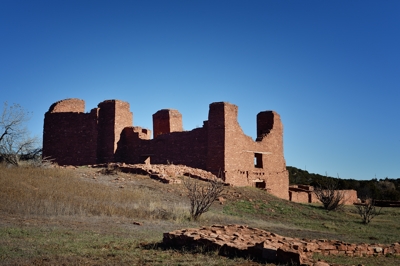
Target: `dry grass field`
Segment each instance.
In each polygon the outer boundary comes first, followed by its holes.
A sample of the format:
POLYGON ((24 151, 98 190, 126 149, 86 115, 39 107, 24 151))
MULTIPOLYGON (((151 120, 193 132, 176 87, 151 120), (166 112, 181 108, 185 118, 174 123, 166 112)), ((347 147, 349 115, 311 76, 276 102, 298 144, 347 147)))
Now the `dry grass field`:
MULTIPOLYGON (((278 199, 260 190, 253 188, 226 188, 224 205, 217 202, 197 222, 189 221, 189 203, 184 186, 179 184, 170 185, 161 183, 148 177, 121 173, 114 175, 107 175, 99 169, 83 167, 67 169, 63 168, 32 168, 28 167, 10 168, 0 165, 0 265, 7 265, 258 265, 262 264, 247 258, 229 258, 218 256, 216 252, 197 250, 177 250, 161 245, 162 233, 182 228, 216 224, 244 224, 288 236, 307 238, 319 238, 340 239, 348 242, 391 243, 400 241, 400 210, 387 208, 368 225, 363 225, 353 206, 349 206, 338 212, 327 212, 318 205, 299 204, 278 199)), ((370 258, 325 257, 322 259, 339 265, 400 265, 400 258, 395 256, 370 258)))

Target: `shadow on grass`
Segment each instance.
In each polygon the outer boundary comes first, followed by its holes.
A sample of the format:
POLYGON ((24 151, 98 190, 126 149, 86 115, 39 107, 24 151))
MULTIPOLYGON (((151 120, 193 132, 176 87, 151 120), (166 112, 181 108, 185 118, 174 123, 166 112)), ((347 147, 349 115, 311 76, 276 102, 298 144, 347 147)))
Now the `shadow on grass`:
POLYGON ((147 250, 154 250, 173 251, 181 253, 198 254, 206 255, 211 256, 222 256, 226 257, 230 259, 241 258, 256 263, 260 263, 262 264, 275 262, 275 261, 263 259, 261 252, 256 252, 259 250, 253 249, 249 249, 241 251, 236 248, 234 248, 224 245, 222 247, 212 243, 202 243, 190 245, 182 245, 170 244, 166 243, 162 242, 139 243, 138 247, 147 250))

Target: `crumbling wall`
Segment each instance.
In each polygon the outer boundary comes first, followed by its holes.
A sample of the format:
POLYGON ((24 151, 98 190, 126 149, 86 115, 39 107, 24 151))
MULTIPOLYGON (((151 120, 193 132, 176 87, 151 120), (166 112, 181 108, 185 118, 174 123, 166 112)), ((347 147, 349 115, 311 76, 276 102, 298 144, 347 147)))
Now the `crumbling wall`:
POLYGON ((218 250, 220 255, 239 256, 247 258, 251 257, 257 260, 288 265, 314 265, 313 254, 348 256, 352 257, 359 256, 373 256, 396 255, 400 254, 400 243, 394 243, 389 245, 381 244, 354 244, 336 240, 317 239, 313 240, 287 237, 255 228, 251 228, 243 225, 214 225, 209 227, 182 229, 163 234, 163 243, 168 246, 191 247, 199 246, 206 249, 218 250))
POLYGON ((303 191, 295 191, 289 190, 289 200, 294 202, 303 203, 310 203, 310 196, 312 196, 308 193, 303 191))
POLYGON ((50 107, 48 112, 46 112, 44 121, 43 144, 43 157, 49 159, 54 159, 55 162, 61 165, 83 165, 96 163, 97 153, 96 155, 97 143, 97 109, 93 109, 90 113, 84 113, 85 105, 84 101, 79 99, 67 99, 55 103, 50 107))
POLYGON ((45 116, 44 122, 43 143, 43 157, 52 159, 57 163, 61 165, 83 165, 114 161, 114 155, 121 132, 124 127, 132 126, 132 114, 129 110, 129 104, 125 102, 117 100, 110 100, 100 103, 97 108, 92 109, 89 113, 84 113, 85 109, 85 101, 78 99, 66 99, 52 104, 45 116))
POLYGON ((120 138, 120 134, 125 127, 129 127, 133 125, 133 115, 129 109, 129 103, 117 100, 107 100, 102 102, 98 105, 99 109, 98 129, 98 146, 97 151, 98 163, 110 162, 114 162, 114 156, 117 148, 117 144, 120 138))
POLYGON ((182 116, 179 111, 171 109, 163 109, 153 114, 153 124, 154 138, 155 138, 160 135, 163 134, 174 132, 179 132, 183 131, 182 120, 182 116))
POLYGON ((185 132, 179 132, 167 133, 159 135, 155 138, 151 139, 144 137, 140 134, 144 129, 137 127, 136 129, 130 128, 126 128, 122 131, 121 140, 118 144, 118 148, 116 154, 116 158, 119 158, 125 162, 132 164, 143 163, 160 164, 179 164, 206 170, 207 148, 207 133, 204 128, 200 128, 185 132))
POLYGON ((235 186, 255 186, 266 190, 274 195, 284 199, 288 199, 288 174, 283 154, 283 127, 278 114, 272 111, 267 111, 259 113, 257 117, 257 121, 258 135, 256 141, 244 134, 237 120, 238 112, 238 106, 225 102, 211 103, 208 123, 209 129, 209 145, 207 170, 217 174, 217 170, 222 170, 225 182, 235 186))
MULTIPOLYGON (((289 200, 294 202, 303 203, 320 203, 320 202, 313 191, 314 191, 314 187, 313 186, 305 185, 293 185, 289 187, 289 200)), ((342 203, 346 205, 351 205, 354 203, 358 202, 357 191, 355 190, 336 190, 336 193, 340 193, 344 196, 343 197, 342 203)))

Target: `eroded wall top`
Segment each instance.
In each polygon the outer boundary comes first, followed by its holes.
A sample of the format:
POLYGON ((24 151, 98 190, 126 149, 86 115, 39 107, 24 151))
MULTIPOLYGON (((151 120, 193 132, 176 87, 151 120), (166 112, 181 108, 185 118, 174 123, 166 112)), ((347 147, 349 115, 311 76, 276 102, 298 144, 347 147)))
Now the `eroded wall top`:
POLYGON ((69 112, 84 112, 85 110, 85 101, 80 99, 74 98, 69 98, 71 99, 67 99, 56 102, 50 106, 48 113, 69 112))

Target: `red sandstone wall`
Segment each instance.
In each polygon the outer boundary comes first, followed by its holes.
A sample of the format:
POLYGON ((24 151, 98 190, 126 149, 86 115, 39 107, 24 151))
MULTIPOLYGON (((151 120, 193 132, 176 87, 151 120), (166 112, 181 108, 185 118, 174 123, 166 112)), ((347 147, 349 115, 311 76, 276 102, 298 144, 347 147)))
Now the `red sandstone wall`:
POLYGON ((217 167, 223 169, 226 182, 236 186, 252 186, 263 187, 272 194, 281 198, 288 199, 288 185, 289 187, 288 175, 283 154, 283 139, 282 141, 283 129, 279 115, 271 111, 260 113, 257 120, 259 127, 263 126, 262 122, 267 121, 263 127, 269 129, 258 136, 257 142, 244 134, 237 120, 238 109, 235 105, 227 103, 214 103, 210 105, 209 123, 209 146, 207 170, 216 174, 217 167), (256 152, 260 158, 262 167, 256 167, 254 162, 256 152))
POLYGON ((305 192, 295 191, 289 191, 289 200, 294 202, 303 203, 309 203, 309 193, 305 192))
POLYGON ((61 165, 83 165, 96 163, 97 131, 97 109, 93 109, 90 113, 84 113, 85 105, 84 101, 77 99, 67 99, 53 104, 45 115, 43 138, 43 157, 53 159, 57 163, 61 165))
POLYGON ((104 101, 98 105, 99 109, 99 116, 98 125, 99 129, 98 140, 98 147, 97 154, 99 163, 114 162, 114 155, 117 148, 117 144, 120 138, 120 134, 124 128, 132 126, 133 122, 133 116, 129 109, 129 103, 117 100, 108 100, 104 101))
POLYGON ((206 168, 205 170, 209 171, 225 180, 226 178, 225 173, 225 107, 225 103, 221 102, 216 102, 209 105, 208 123, 206 123, 207 127, 207 132, 208 136, 207 141, 207 155, 206 168), (223 176, 220 175, 222 172, 223 176))
POLYGON ((129 104, 118 100, 110 100, 100 103, 97 108, 88 113, 84 113, 85 105, 84 101, 79 99, 68 99, 54 103, 45 115, 43 139, 43 156, 46 157, 54 158, 57 163, 63 165, 78 165, 93 164, 103 162, 110 162, 114 160, 114 155, 123 127, 132 126, 132 114, 129 110, 129 104))
POLYGON ((79 113, 83 113, 85 110, 85 103, 83 100, 75 98, 70 98, 72 99, 67 99, 59 101, 51 105, 49 109, 48 113, 70 112, 79 113))
MULTIPOLYGON (((289 193, 289 200, 294 202, 305 203, 321 203, 313 192, 314 188, 312 186, 306 185, 293 185, 295 186, 290 186, 289 193)), ((358 197, 357 196, 357 191, 355 190, 337 190, 337 193, 342 193, 343 195, 343 204, 347 205, 351 205, 356 202, 357 202, 358 197)))
POLYGON ((179 111, 171 109, 163 109, 153 114, 153 124, 154 138, 155 138, 160 135, 163 134, 174 132, 179 132, 183 131, 182 120, 182 116, 179 111))
POLYGON ((144 163, 144 159, 150 158, 150 163, 155 164, 181 164, 196 168, 205 169, 206 167, 207 151, 207 131, 203 128, 198 128, 191 131, 179 132, 174 132, 160 135, 154 139, 149 139, 142 136, 139 132, 144 129, 139 128, 135 130, 132 128, 125 128, 121 135, 121 140, 118 144, 118 147, 116 157, 122 161, 133 164, 138 163, 144 163))

